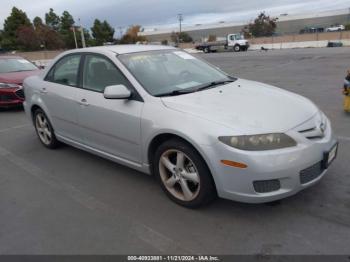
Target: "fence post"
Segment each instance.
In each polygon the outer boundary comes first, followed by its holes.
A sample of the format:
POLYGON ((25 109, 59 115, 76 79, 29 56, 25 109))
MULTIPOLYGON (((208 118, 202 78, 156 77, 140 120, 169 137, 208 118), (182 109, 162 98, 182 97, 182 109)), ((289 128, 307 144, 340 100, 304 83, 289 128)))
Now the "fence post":
POLYGON ((271 49, 274 49, 274 38, 272 34, 272 44, 271 49))

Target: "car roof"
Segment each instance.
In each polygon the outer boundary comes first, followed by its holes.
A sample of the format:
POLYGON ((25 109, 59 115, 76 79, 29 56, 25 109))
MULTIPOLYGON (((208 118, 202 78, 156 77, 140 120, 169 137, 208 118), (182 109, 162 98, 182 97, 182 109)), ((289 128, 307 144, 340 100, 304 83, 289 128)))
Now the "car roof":
POLYGON ((9 55, 0 55, 0 59, 23 59, 23 58, 19 56, 9 55))
POLYGON ((155 45, 140 45, 136 44, 132 45, 128 44, 129 45, 112 45, 95 47, 91 47, 71 50, 72 54, 74 52, 90 52, 88 51, 95 52, 108 51, 113 52, 117 54, 123 54, 141 52, 147 51, 168 50, 172 50, 177 49, 171 46, 155 45))

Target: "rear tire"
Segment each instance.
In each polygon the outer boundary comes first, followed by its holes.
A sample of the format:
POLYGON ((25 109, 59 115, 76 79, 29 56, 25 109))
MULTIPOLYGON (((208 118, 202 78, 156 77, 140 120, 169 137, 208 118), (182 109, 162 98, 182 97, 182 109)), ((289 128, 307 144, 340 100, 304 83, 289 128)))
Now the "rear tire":
POLYGON ((210 53, 210 48, 208 47, 206 47, 203 49, 204 53, 210 53))
POLYGON ((56 138, 54 132, 54 130, 48 118, 42 109, 38 108, 39 109, 36 109, 33 115, 35 129, 39 139, 42 144, 46 147, 50 149, 54 149, 58 147, 59 143, 59 142, 56 138))
POLYGON ((163 190, 170 199, 180 205, 189 208, 197 208, 201 206, 209 204, 216 196, 216 192, 213 180, 210 172, 204 160, 194 148, 187 143, 179 139, 171 139, 160 145, 156 151, 154 161, 154 173, 163 190))

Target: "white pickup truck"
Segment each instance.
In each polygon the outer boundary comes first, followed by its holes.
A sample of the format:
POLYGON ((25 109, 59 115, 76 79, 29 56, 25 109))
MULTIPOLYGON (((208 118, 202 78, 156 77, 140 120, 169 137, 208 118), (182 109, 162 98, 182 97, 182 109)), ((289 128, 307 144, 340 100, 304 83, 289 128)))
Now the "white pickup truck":
POLYGON ((198 50, 204 51, 205 53, 216 52, 220 47, 224 47, 226 49, 232 49, 234 52, 247 51, 249 47, 249 41, 245 40, 243 35, 239 34, 229 34, 226 36, 226 40, 222 41, 209 42, 205 42, 197 45, 194 47, 198 50))
POLYGON ((345 26, 343 25, 336 25, 326 28, 326 32, 332 32, 341 31, 345 30, 345 26))

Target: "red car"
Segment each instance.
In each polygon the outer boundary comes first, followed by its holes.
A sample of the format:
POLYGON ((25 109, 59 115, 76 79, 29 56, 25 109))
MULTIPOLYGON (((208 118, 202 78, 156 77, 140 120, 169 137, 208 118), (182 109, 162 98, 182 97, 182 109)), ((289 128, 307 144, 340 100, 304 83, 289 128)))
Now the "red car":
POLYGON ((39 68, 29 61, 23 58, 16 56, 0 56, 0 108, 3 107, 21 106, 24 100, 24 94, 22 86, 23 81, 26 77, 38 74, 40 72, 39 68))

